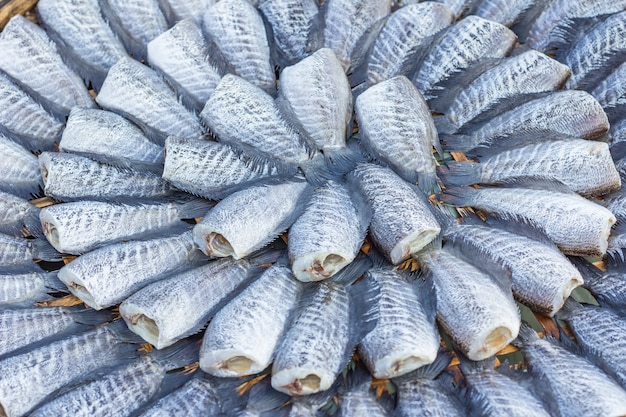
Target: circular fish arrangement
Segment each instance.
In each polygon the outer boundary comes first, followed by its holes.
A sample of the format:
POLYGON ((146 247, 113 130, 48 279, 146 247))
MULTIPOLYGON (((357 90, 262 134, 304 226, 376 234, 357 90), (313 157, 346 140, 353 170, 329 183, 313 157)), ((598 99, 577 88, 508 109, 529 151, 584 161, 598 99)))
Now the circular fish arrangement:
POLYGON ((458 1, 317 0, 140 0, 40 0, 37 5, 38 25, 17 14, 0 34, 0 416, 117 415, 396 416, 444 415, 599 416, 626 415, 626 265, 624 261, 626 204, 620 184, 625 173, 626 0, 575 2, 566 0, 458 1))

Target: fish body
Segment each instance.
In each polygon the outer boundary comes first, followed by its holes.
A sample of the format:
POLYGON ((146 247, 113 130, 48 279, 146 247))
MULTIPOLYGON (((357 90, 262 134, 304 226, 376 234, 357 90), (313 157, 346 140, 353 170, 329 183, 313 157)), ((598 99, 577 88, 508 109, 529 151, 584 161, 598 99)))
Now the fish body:
POLYGON ((545 233, 565 254, 581 256, 603 256, 607 250, 609 233, 616 220, 615 216, 605 208, 561 187, 554 189, 548 187, 526 188, 516 186, 508 188, 484 187, 479 190, 465 188, 447 189, 443 201, 462 206, 471 206, 503 218, 518 219, 531 224, 545 233))
POLYGON ((303 182, 286 182, 281 184, 253 186, 230 195, 220 202, 210 211, 203 218, 194 228, 193 233, 195 242, 202 251, 209 256, 225 257, 232 256, 236 259, 240 259, 268 244, 289 227, 298 217, 302 211, 302 199, 306 197, 307 183, 303 182))
POLYGON ((15 235, 19 234, 25 228, 33 235, 41 235, 41 225, 39 221, 39 209, 26 200, 8 193, 0 191, 0 233, 15 235))
POLYGON ((210 0, 159 0, 159 3, 170 25, 171 26, 180 21, 187 19, 193 20, 199 25, 202 21, 202 17, 205 10, 214 1, 210 0))
POLYGON ((61 260, 61 255, 50 246, 47 241, 40 239, 28 239, 2 234, 0 234, 0 266, 8 268, 17 268, 34 266, 34 260, 45 260, 56 261, 61 260))
POLYGON ((89 200, 109 200, 139 198, 155 198, 168 196, 175 192, 173 188, 160 177, 152 173, 120 168, 94 161, 88 158, 68 153, 57 153, 45 152, 39 155, 39 159, 44 185, 44 194, 60 201, 89 200))
POLYGON ((596 98, 605 111, 612 122, 616 122, 621 116, 626 104, 626 82, 624 82, 626 75, 626 63, 620 65, 602 80, 591 90, 591 94, 596 98))
POLYGON ((296 306, 303 286, 293 276, 288 265, 275 264, 266 270, 260 277, 247 287, 215 315, 207 328, 200 353, 200 368, 208 373, 220 377, 232 377, 256 374, 269 366, 289 322, 289 317, 296 306))
POLYGON ((141 241, 131 241, 109 245, 83 255, 61 268, 58 278, 65 283, 71 292, 95 309, 102 309, 120 302, 130 295, 149 283, 164 277, 168 273, 190 264, 196 259, 198 251, 193 242, 191 231, 180 235, 141 241))
POLYGON ((420 188, 428 194, 436 188, 435 160, 433 154, 433 146, 439 146, 436 128, 426 102, 415 86, 403 75, 381 82, 369 88, 356 99, 355 109, 360 130, 360 141, 373 156, 387 164, 404 179, 412 183, 419 182, 420 188))
POLYGON ((38 17, 50 36, 57 44, 72 67, 87 80, 93 83, 97 90, 100 87, 110 68, 120 59, 127 56, 126 50, 109 26, 102 15, 102 11, 98 0, 61 0, 43 0, 37 4, 38 17))
POLYGON ((433 36, 450 25, 454 20, 453 12, 446 6, 440 3, 431 2, 412 4, 402 7, 391 14, 384 24, 373 44, 367 60, 367 80, 370 85, 401 75, 408 75, 414 63, 414 57, 424 52, 433 36))
POLYGON ((188 137, 198 137, 202 135, 203 129, 196 115, 188 110, 179 102, 176 94, 157 73, 146 66, 130 58, 122 58, 111 68, 96 99, 100 106, 128 118, 141 126, 149 137, 163 145, 166 136, 173 135, 188 137))
POLYGON ((37 157, 25 148, 0 133, 0 190, 10 193, 23 198, 30 199, 34 195, 38 194, 41 182, 41 178, 37 168, 38 164, 37 157))
POLYGON ((351 174, 356 182, 362 195, 372 211, 372 218, 369 231, 372 240, 393 264, 397 264, 407 259, 430 243, 442 229, 431 212, 427 201, 420 191, 404 181, 390 169, 371 164, 359 164, 351 174))
POLYGON ((479 158, 480 163, 451 163, 439 173, 447 185, 467 185, 475 183, 491 184, 510 181, 517 178, 542 177, 558 180, 575 192, 586 196, 603 195, 621 188, 621 180, 610 153, 608 143, 577 139, 539 142, 506 150, 484 158, 479 158), (582 171, 585 175, 581 176, 582 171))
POLYGON ((150 41, 147 46, 147 59, 151 66, 163 73, 170 83, 190 106, 200 112, 221 79, 221 72, 211 59, 211 54, 208 48, 200 27, 192 20, 186 19, 178 23, 169 30, 150 41))
POLYGON ((369 217, 359 202, 354 202, 347 188, 339 183, 330 182, 312 192, 308 206, 303 213, 290 228, 288 247, 293 272, 296 278, 302 281, 317 281, 329 278, 354 260, 362 244, 366 234, 369 221, 369 217))
POLYGON ((180 220, 184 218, 188 219, 202 216, 211 206, 205 201, 196 199, 185 201, 168 201, 125 204, 123 203, 85 200, 59 204, 43 208, 40 213, 40 218, 45 236, 55 249, 61 252, 73 254, 82 254, 104 245, 130 239, 136 239, 160 233, 165 233, 177 226, 181 226, 180 220))
POLYGON ((454 342, 456 347, 466 356, 472 360, 482 360, 492 356, 516 338, 520 327, 520 313, 514 301, 510 290, 483 271, 445 250, 430 250, 416 257, 426 274, 426 279, 433 282, 436 290, 437 308, 437 321, 454 342))
POLYGON ((3 308, 15 306, 16 307, 30 307, 37 302, 44 301, 48 301, 51 297, 49 293, 65 291, 65 285, 57 279, 57 272, 49 273, 42 271, 36 267, 29 271, 20 271, 12 274, 8 273, 4 273, 0 275, 0 305, 3 308))
POLYGON ((0 58, 0 69, 14 80, 48 110, 61 119, 65 118, 73 107, 94 107, 95 104, 81 78, 64 63, 55 45, 50 39, 44 30, 20 15, 15 15, 4 28, 0 37, 0 48, 3 52, 0 58))
POLYGON ((275 77, 270 58, 270 50, 263 20, 259 12, 248 0, 222 0, 207 8, 203 17, 203 29, 206 35, 218 48, 226 60, 234 69, 236 74, 262 89, 269 92, 275 90, 275 77))
POLYGON ((504 0, 478 0, 469 12, 483 18, 494 21, 509 27, 518 22, 524 14, 532 8, 536 4, 540 2, 537 0, 516 0, 512 1, 504 0))

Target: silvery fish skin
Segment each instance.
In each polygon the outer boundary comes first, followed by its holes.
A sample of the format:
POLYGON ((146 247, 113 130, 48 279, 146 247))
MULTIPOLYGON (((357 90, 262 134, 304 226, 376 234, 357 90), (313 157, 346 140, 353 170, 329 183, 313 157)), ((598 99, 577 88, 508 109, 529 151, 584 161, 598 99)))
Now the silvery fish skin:
POLYGON ((61 261, 61 255, 54 250, 45 239, 40 238, 36 239, 28 239, 0 234, 0 267, 27 267, 34 266, 34 260, 38 260, 61 261))
POLYGON ((199 25, 202 21, 202 16, 206 8, 213 3, 213 0, 159 0, 160 5, 165 14, 167 19, 171 26, 180 21, 187 19, 193 20, 199 25))
POLYGON ((551 93, 546 96, 529 101, 515 108, 497 116, 471 131, 467 136, 459 137, 453 141, 447 140, 449 148, 459 151, 466 151, 477 146, 486 146, 507 139, 514 142, 517 137, 527 137, 536 138, 544 136, 564 136, 588 139, 597 138, 609 131, 609 122, 605 112, 595 98, 588 93, 576 90, 564 90, 551 93))
POLYGON ((20 145, 0 133, 0 190, 28 199, 39 193, 39 189, 41 182, 41 178, 38 169, 38 161, 36 156, 20 145))
POLYGON ((162 178, 152 173, 120 168, 94 161, 88 158, 68 153, 57 153, 45 152, 39 155, 39 162, 44 185, 44 194, 60 201, 71 201, 84 199, 91 200, 110 200, 140 198, 155 198, 168 196, 174 192, 173 188, 162 178), (85 185, 88 178, 88 186, 85 185))
POLYGON ((359 188, 372 210, 372 218, 370 226, 370 237, 388 259, 394 264, 398 264, 423 248, 435 238, 441 230, 440 226, 431 212, 425 197, 416 189, 396 175, 391 169, 382 167, 372 164, 359 164, 351 174, 357 183, 359 188))
POLYGON ((496 67, 486 71, 461 90, 445 113, 447 118, 456 128, 460 128, 477 117, 483 115, 489 111, 497 110, 498 104, 506 100, 515 100, 521 95, 553 91, 559 89, 570 75, 570 69, 566 66, 537 51, 530 50, 513 57, 502 60, 496 67))
POLYGON ((544 177, 558 180, 573 191, 586 196, 603 195, 619 189, 621 185, 620 175, 616 169, 607 143, 580 139, 552 141, 541 142, 506 150, 484 158, 479 158, 479 163, 452 162, 438 172, 447 185, 467 185, 477 183, 490 184, 509 181, 516 178, 533 177, 544 177), (585 175, 579 174, 585 171, 585 175))
POLYGON ((500 58, 508 55, 515 43, 517 37, 515 33, 499 23, 489 21, 476 16, 468 16, 455 24, 448 29, 435 41, 415 75, 413 81, 428 101, 438 95, 438 89, 437 84, 448 79, 452 76, 480 60, 487 58, 500 58))
POLYGON ((142 241, 135 241, 113 244, 90 252, 77 258, 59 270, 58 278, 65 283, 70 291, 94 309, 102 309, 120 302, 136 291, 148 284, 162 278, 167 274, 192 263, 197 257, 197 248, 193 242, 191 231, 179 235, 142 241))
POLYGON ((367 82, 372 85, 398 75, 408 75, 409 70, 414 64, 414 56, 427 47, 432 37, 453 23, 454 16, 451 10, 443 4, 432 2, 426 2, 419 4, 411 4, 401 8, 391 14, 381 29, 373 44, 367 60, 367 82))
POLYGON ((385 0, 330 0, 325 3, 319 16, 321 23, 320 34, 323 38, 322 47, 333 50, 347 73, 351 70, 351 56, 358 45, 359 40, 374 23, 388 15, 391 10, 391 0, 385 0))
MULTIPOLYGON (((383 417, 389 415, 384 407, 378 402, 375 394, 371 389, 371 377, 368 377, 361 380, 350 383, 350 387, 348 388, 338 396, 339 406, 338 417, 357 417, 361 416, 376 417, 383 417)), ((353 374, 352 378, 356 378, 353 374)))
POLYGON ((34 150, 46 150, 53 149, 58 141, 64 125, 45 110, 29 95, 4 75, 0 74, 0 107, 4 109, 0 114, 0 129, 17 138, 28 148, 34 150))
POLYGON ((215 89, 221 78, 221 72, 211 59, 211 54, 208 48, 200 27, 192 20, 186 19, 178 23, 173 27, 151 41, 147 47, 147 58, 151 66, 163 73, 170 83, 189 105, 200 112, 215 89))
POLYGON ((420 278, 415 282, 409 282, 404 274, 389 268, 375 268, 368 272, 370 278, 378 282, 381 293, 378 307, 379 317, 376 326, 361 342, 359 348, 359 355, 375 378, 381 379, 398 377, 434 361, 437 355, 440 339, 435 322, 435 306, 433 300, 435 296, 431 283, 425 283, 420 278))
POLYGON ((622 11, 626 6, 626 1, 622 0, 590 0, 574 2, 567 0, 555 0, 546 4, 542 11, 534 20, 530 26, 526 40, 526 44, 532 48, 541 51, 545 51, 557 44, 569 41, 569 36, 568 29, 577 24, 577 21, 584 19, 590 19, 622 11))
POLYGON ((40 213, 42 228, 47 239, 59 252, 74 254, 82 254, 104 245, 130 239, 136 239, 165 232, 183 224, 180 220, 193 218, 201 216, 212 207, 205 201, 197 199, 185 201, 162 201, 128 204, 115 202, 95 201, 86 200, 53 205, 43 208, 40 213))
POLYGON ((271 27, 273 36, 273 40, 277 53, 278 62, 283 64, 283 66, 294 64, 306 56, 307 41, 313 22, 319 11, 318 5, 315 0, 265 0, 258 7, 271 27))
POLYGON ((219 377, 232 377, 256 374, 269 366, 273 359, 276 348, 287 328, 289 318, 297 303, 302 289, 302 284, 294 278, 288 265, 275 264, 264 272, 258 279, 247 287, 216 314, 207 327, 200 352, 200 368, 206 372, 219 377))
POLYGON ((437 321, 452 339, 459 350, 471 360, 482 360, 492 356, 516 338, 520 327, 520 314, 509 289, 506 289, 492 277, 463 260, 445 250, 431 250, 417 256, 420 266, 427 274, 426 280, 432 280, 436 289, 437 309, 437 321))
POLYGON ((51 393, 79 379, 84 378, 101 367, 110 366, 132 355, 135 347, 123 341, 118 335, 120 327, 114 324, 100 327, 45 345, 21 354, 9 357, 0 361, 0 406, 7 417, 17 417, 26 415, 51 393))
POLYGON ((273 158, 291 164, 297 165, 303 163, 309 159, 311 153, 303 139, 294 128, 287 123, 270 95, 244 79, 235 75, 227 74, 222 79, 206 104, 201 114, 201 118, 212 131, 218 136, 219 140, 241 148, 254 150, 266 158, 273 158))
POLYGON ((587 90, 594 87, 609 74, 616 64, 622 63, 626 55, 626 12, 621 12, 610 16, 587 32, 572 45, 570 50, 563 62, 571 68, 572 74, 565 86, 570 89, 582 89, 587 90))
POLYGON ((253 267, 252 263, 246 260, 235 260, 229 258, 213 261, 203 266, 179 273, 144 287, 124 300, 120 306, 120 313, 131 331, 135 332, 158 349, 164 348, 173 344, 177 341, 199 331, 206 323, 214 312, 217 306, 247 280, 253 267))
POLYGON ((609 306, 623 315, 626 310, 626 271, 622 262, 613 265, 609 264, 606 272, 601 271, 594 266, 584 261, 582 267, 578 263, 578 267, 581 271, 585 280, 584 286, 594 296, 601 306, 609 306))
POLYGON ((471 206, 503 218, 519 219, 530 223, 548 236, 565 254, 580 256, 602 256, 607 252, 609 234, 612 226, 616 221, 615 216, 605 208, 561 187, 554 189, 547 188, 537 189, 516 186, 507 188, 485 187, 478 190, 464 187, 447 189, 442 198, 446 202, 461 206, 471 206))
POLYGON ((193 232, 194 240, 200 249, 209 256, 220 257, 232 256, 236 259, 240 259, 268 244, 289 227, 298 217, 302 211, 302 198, 306 196, 307 182, 285 182, 273 185, 253 186, 230 195, 220 202, 203 217, 202 221, 195 225, 193 232))
POLYGON ((566 321, 578 344, 583 346, 586 355, 590 356, 596 364, 602 368, 607 374, 612 376, 622 387, 626 387, 626 368, 625 364, 626 354, 624 347, 626 331, 626 320, 611 309, 588 305, 584 306, 577 303, 568 301, 560 318, 566 321))
POLYGON ((47 109, 60 118, 64 118, 73 107, 95 107, 94 102, 81 78, 66 66, 58 52, 56 46, 50 39, 44 30, 20 15, 15 15, 5 27, 0 36, 0 48, 3 52, 0 58, 0 69, 12 78, 47 109))
POLYGON ((582 416, 620 416, 626 414, 626 392, 621 387, 598 368, 585 359, 570 352, 554 342, 539 338, 532 328, 524 326, 520 332, 520 338, 517 342, 528 364, 529 371, 536 381, 541 381, 541 388, 536 390, 541 395, 545 395, 544 404, 551 415, 557 415, 565 417, 582 416))
POLYGON ((101 2, 102 10, 113 30, 123 43, 127 51, 132 54, 138 60, 146 60, 146 49, 149 42, 156 38, 168 29, 168 25, 157 0, 144 0, 131 2, 127 2, 122 0, 106 0, 101 2))
POLYGON ((441 3, 445 5, 453 12, 455 17, 457 18, 461 17, 474 0, 434 0, 441 3))
POLYGON ((127 56, 126 50, 103 18, 101 8, 97 0, 43 0, 37 3, 38 17, 52 39, 56 41, 65 58, 75 70, 87 80, 93 83, 96 88, 100 87, 109 69, 120 59, 127 56))
POLYGON ((516 0, 512 1, 508 0, 477 0, 475 6, 469 12, 485 19, 494 21, 504 25, 510 27, 522 17, 526 11, 530 10, 535 4, 540 2, 537 0, 516 0))
POLYGON ((398 175, 412 183, 419 182, 419 187, 429 195, 435 188, 437 183, 433 146, 439 147, 437 131, 427 104, 422 96, 409 79, 403 76, 398 76, 382 82, 369 88, 356 99, 355 108, 360 130, 360 141, 373 156, 391 166, 398 175))
MULTIPOLYGON (((626 82, 623 81, 626 77, 626 63, 620 65, 594 88, 591 93, 599 102, 612 122, 620 118, 626 103, 626 82)), ((615 127, 612 124, 612 129, 615 127)))
POLYGON ((234 69, 236 74, 262 89, 269 92, 275 89, 275 77, 273 68, 270 61, 270 50, 263 20, 260 14, 248 0, 221 0, 206 9, 203 18, 203 29, 208 38, 215 43, 226 60, 234 69))
POLYGON ((73 108, 64 129, 59 148, 63 151, 79 154, 109 164, 129 168, 137 167, 142 168, 146 167, 156 170, 163 164, 164 158, 162 147, 150 141, 137 126, 115 113, 97 109, 73 108))
POLYGON ((296 64, 283 69, 279 81, 279 96, 285 99, 289 107, 313 141, 316 147, 325 151, 330 151, 345 148, 345 143, 348 125, 352 117, 352 94, 348 80, 338 60, 332 50, 323 47, 296 64))
POLYGON ((511 285, 514 296, 521 302, 535 311, 552 317, 561 307, 573 289, 583 284, 583 278, 579 272, 558 249, 555 245, 545 239, 537 240, 502 228, 476 224, 463 224, 447 228, 444 234, 447 243, 459 250, 482 266, 491 265, 495 273, 502 274, 506 271, 511 274, 511 285))
POLYGON ((162 398, 157 402, 141 414, 141 417, 166 417, 187 415, 193 417, 217 415, 221 412, 220 400, 215 388, 215 382, 210 379, 200 375, 192 379, 184 385, 168 395, 162 398))
POLYGON ((288 247, 293 273, 297 279, 304 282, 321 280, 329 278, 354 260, 365 238, 369 221, 368 213, 361 206, 362 202, 354 202, 347 188, 340 184, 333 182, 328 182, 325 186, 315 189, 312 194, 307 208, 290 229, 288 247))
MULTIPOLYGON (((616 160, 621 157, 626 156, 626 118, 611 125, 611 129, 609 135, 609 143, 610 149, 612 154, 616 160)), ((607 113, 611 118, 611 113, 610 109, 606 109, 607 113)))
POLYGON ((487 363, 479 363, 461 362, 460 366, 468 389, 466 400, 469 410, 469 415, 501 415, 521 417, 550 417, 550 413, 545 409, 539 399, 530 391, 514 379, 493 369, 493 361, 486 360, 487 363), (511 395, 512 390, 516 395, 511 395))
POLYGON ((0 191, 0 233, 17 235, 22 231, 25 226, 32 235, 41 235, 41 225, 39 221, 39 208, 31 204, 29 201, 5 192, 0 191))
MULTIPOLYGON (((188 139, 171 136, 166 139, 165 147, 167 156, 162 176, 165 180, 181 190, 213 200, 221 200, 230 194, 256 182, 263 180, 282 177, 282 172, 273 161, 266 161, 260 158, 237 151, 227 144, 199 139, 188 139)), ((287 172, 292 175, 296 172, 287 172)))
POLYGON ((144 130, 147 135, 160 144, 164 143, 165 138, 170 135, 176 135, 186 137, 198 137, 202 135, 203 129, 196 115, 188 110, 180 103, 175 93, 158 74, 146 66, 130 58, 122 58, 111 68, 96 99, 97 103, 106 109, 122 115, 138 123, 144 130))
POLYGON ((32 307, 36 302, 47 301, 52 298, 48 293, 64 291, 65 287, 63 283, 57 279, 57 272, 48 273, 41 271, 37 271, 38 267, 34 267, 31 272, 25 271, 12 274, 4 273, 0 274, 0 306, 3 308, 12 306, 19 307, 32 307))

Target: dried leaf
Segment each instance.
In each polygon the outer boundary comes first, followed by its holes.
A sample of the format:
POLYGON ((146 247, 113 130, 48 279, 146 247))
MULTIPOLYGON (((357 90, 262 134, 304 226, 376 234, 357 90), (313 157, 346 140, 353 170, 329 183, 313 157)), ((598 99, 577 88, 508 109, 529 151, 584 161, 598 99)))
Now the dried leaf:
POLYGON ((72 294, 66 296, 52 300, 48 301, 44 301, 35 303, 35 306, 44 307, 69 307, 85 303, 80 299, 72 294))

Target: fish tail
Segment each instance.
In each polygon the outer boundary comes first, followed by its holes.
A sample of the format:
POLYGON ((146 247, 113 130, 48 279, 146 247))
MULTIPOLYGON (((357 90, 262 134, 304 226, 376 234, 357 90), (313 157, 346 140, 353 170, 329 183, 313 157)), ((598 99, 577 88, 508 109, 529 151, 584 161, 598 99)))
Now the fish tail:
POLYGON ((74 312, 72 316, 74 321, 77 323, 94 326, 102 324, 113 321, 114 317, 112 312, 108 310, 96 310, 89 308, 74 312))
POLYGON ((427 196, 441 191, 441 188, 437 176, 435 172, 427 172, 423 173, 418 173, 418 186, 427 196))
POLYGON ((39 238, 33 241, 33 258, 36 259, 46 261, 62 261, 62 255, 55 249, 51 245, 45 238, 39 238))
POLYGON ((433 120, 438 133, 441 135, 452 135, 458 130, 457 126, 452 123, 446 116, 442 115, 436 115, 438 116, 433 116, 433 120))
POLYGON ((249 393, 247 408, 260 412, 267 412, 276 409, 290 400, 290 396, 281 392, 272 389, 271 385, 261 383, 253 386, 249 393))
POLYGON ((49 289, 54 291, 65 292, 69 292, 67 286, 63 282, 58 279, 58 271, 51 272, 42 274, 43 279, 45 284, 45 287, 49 289))
POLYGON ((578 310, 582 308, 582 305, 572 298, 570 296, 565 302, 561 308, 556 314, 558 319, 565 320, 578 310))
POLYGON ((194 338, 179 341, 173 345, 161 350, 153 351, 150 354, 152 358, 162 366, 168 370, 177 369, 196 362, 199 360, 200 341, 194 338))
POLYGON ((441 133, 439 136, 442 148, 447 151, 462 152, 466 152, 476 147, 477 145, 472 137, 467 135, 461 135, 441 133))
POLYGON ((37 237, 43 237, 43 232, 41 222, 39 217, 40 209, 37 207, 33 206, 29 207, 28 211, 23 221, 24 225, 31 235, 37 237))
POLYGON ((455 187, 446 189, 440 198, 445 203, 453 205, 462 207, 467 206, 473 206, 477 199, 478 195, 480 191, 470 187, 455 187))
POLYGON ((446 184, 452 186, 464 186, 479 183, 481 180, 481 166, 479 163, 471 162, 449 162, 446 167, 438 167, 438 174, 441 180, 446 184))
POLYGON ((531 326, 524 322, 522 322, 519 331, 517 338, 510 343, 519 348, 540 339, 537 333, 531 326))
POLYGON ((191 219, 199 217, 203 217, 216 203, 203 199, 199 198, 194 198, 182 204, 179 208, 179 217, 183 219, 191 219))

